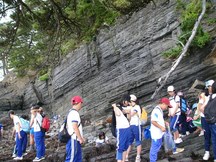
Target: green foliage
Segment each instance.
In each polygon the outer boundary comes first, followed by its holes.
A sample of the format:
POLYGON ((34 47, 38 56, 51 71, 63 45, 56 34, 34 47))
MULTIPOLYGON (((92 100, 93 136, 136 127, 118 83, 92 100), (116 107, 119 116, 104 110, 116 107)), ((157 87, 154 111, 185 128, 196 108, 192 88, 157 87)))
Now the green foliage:
POLYGON ((173 59, 177 57, 178 57, 178 56, 182 50, 182 46, 178 45, 177 46, 173 48, 162 53, 163 56, 168 58, 173 59))
MULTIPOLYGON (((185 3, 181 0, 177 0, 177 9, 180 13, 181 14, 180 18, 181 24, 180 26, 181 30, 182 31, 180 36, 179 37, 179 41, 181 41, 185 45, 191 35, 194 25, 198 18, 199 14, 200 14, 202 9, 202 5, 200 0, 191 0, 188 4, 188 2, 185 3)), ((208 43, 211 41, 211 36, 206 32, 202 30, 204 29, 200 26, 199 26, 195 37, 191 44, 190 48, 202 48, 208 43)), ((177 57, 178 57, 181 51, 178 50, 181 48, 175 47, 173 49, 164 52, 165 54, 163 55, 170 58, 177 57)))
POLYGON ((39 80, 42 81, 46 81, 50 78, 49 77, 48 73, 45 74, 39 77, 39 80))
POLYGON ((0 16, 5 16, 6 10, 10 9, 12 11, 10 16, 12 21, 0 24, 0 57, 4 55, 8 66, 14 69, 18 76, 22 76, 26 75, 29 69, 39 72, 39 76, 45 75, 44 69, 53 68, 58 64, 63 57, 62 57, 75 48, 84 41, 88 42, 95 38, 101 28, 105 27, 109 28, 121 14, 126 14, 138 10, 153 0, 73 0, 75 1, 67 0, 54 0, 50 1, 44 0, 32 0, 10 1, 8 0, 0 5, 0 16))

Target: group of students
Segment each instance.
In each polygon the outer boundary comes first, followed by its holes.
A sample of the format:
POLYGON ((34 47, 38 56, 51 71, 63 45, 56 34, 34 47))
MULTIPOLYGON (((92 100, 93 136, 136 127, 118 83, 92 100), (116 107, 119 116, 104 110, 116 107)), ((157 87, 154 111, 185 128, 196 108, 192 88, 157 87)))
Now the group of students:
MULTIPOLYGON (((142 110, 138 103, 137 96, 133 95, 124 95, 119 104, 112 104, 112 108, 116 119, 116 145, 117 147, 116 158, 118 162, 123 162, 127 161, 134 141, 135 139, 135 144, 137 151, 135 162, 141 162, 142 138, 142 131, 140 118, 142 110)), ((167 91, 170 98, 161 98, 156 106, 151 113, 151 123, 150 130, 152 139, 149 157, 151 162, 157 162, 157 154, 162 145, 164 133, 166 132, 166 127, 170 128, 173 134, 175 144, 181 143, 182 139, 179 133, 179 123, 184 124, 185 114, 181 110, 181 106, 180 102, 181 96, 178 96, 175 92, 174 86, 168 86, 167 91), (169 122, 164 121, 163 111, 168 110, 169 122)), ((83 100, 80 96, 74 96, 71 100, 71 108, 68 113, 66 119, 66 126, 70 138, 66 145, 66 157, 65 162, 82 162, 82 151, 81 146, 85 141, 82 128, 81 120, 79 112, 82 108, 83 100)), ((216 97, 216 82, 212 80, 205 83, 209 94, 202 92, 199 96, 199 101, 197 105, 197 109, 201 115, 202 128, 204 132, 205 146, 205 153, 202 160, 208 160, 210 156, 210 145, 212 141, 214 156, 214 162, 216 162, 216 123, 209 123, 205 120, 204 111, 208 101, 216 97)), ((41 126, 43 117, 40 106, 34 105, 31 109, 31 116, 30 125, 34 130, 34 139, 36 146, 36 156, 33 162, 40 161, 45 159, 45 133, 41 130, 41 126)), ((28 137, 23 130, 19 117, 15 115, 14 111, 9 111, 9 116, 13 120, 16 133, 16 144, 17 156, 13 159, 18 160, 23 160, 23 140, 28 137)), ((174 154, 184 151, 183 147, 178 149, 175 145, 172 150, 174 154)), ((99 143, 106 140, 105 134, 103 133, 97 143, 99 143)), ((184 131, 181 130, 181 134, 184 135, 184 131)))
MULTIPOLYGON (((37 162, 45 159, 45 133, 41 128, 43 117, 43 108, 37 105, 33 105, 31 108, 30 131, 30 151, 33 150, 35 144, 36 148, 36 156, 34 160, 33 158, 33 162, 37 162)), ((9 112, 9 116, 13 121, 14 125, 15 137, 15 141, 16 141, 14 150, 13 154, 14 160, 23 160, 23 156, 27 155, 26 151, 27 143, 27 133, 24 129, 24 126, 21 120, 23 120, 23 119, 17 116, 13 110, 10 110, 9 112)))
MULTIPOLYGON (((173 86, 168 86, 167 90, 170 97, 169 98, 162 98, 157 106, 153 110, 151 114, 151 134, 152 140, 150 152, 150 162, 156 162, 157 158, 157 154, 162 144, 164 132, 166 131, 166 126, 170 126, 174 136, 174 140, 176 144, 181 143, 182 139, 179 134, 179 123, 184 124, 185 123, 178 119, 182 115, 184 120, 187 114, 182 113, 180 109, 180 97, 176 94, 173 86), (169 109, 170 123, 165 122, 163 116, 163 111, 167 110, 169 109)), ((198 104, 195 105, 191 108, 196 108, 195 116, 194 116, 193 120, 196 121, 198 120, 199 116, 201 116, 201 126, 198 122, 193 122, 195 126, 198 126, 198 130, 204 132, 204 139, 205 153, 202 159, 208 161, 210 157, 210 145, 212 142, 214 157, 214 162, 216 162, 216 122, 211 123, 207 120, 204 114, 206 108, 209 102, 213 100, 216 96, 216 83, 213 79, 206 82, 206 86, 205 91, 200 93, 199 98, 198 104)), ((184 149, 179 149, 175 147, 174 148, 173 152, 180 152, 184 149)), ((184 138, 186 129, 182 128, 185 130, 181 132, 184 138)), ((216 114, 216 106, 213 110, 214 114, 216 114)), ((182 125, 183 128, 186 125, 182 125)), ((216 118, 216 116, 213 117, 216 118)))

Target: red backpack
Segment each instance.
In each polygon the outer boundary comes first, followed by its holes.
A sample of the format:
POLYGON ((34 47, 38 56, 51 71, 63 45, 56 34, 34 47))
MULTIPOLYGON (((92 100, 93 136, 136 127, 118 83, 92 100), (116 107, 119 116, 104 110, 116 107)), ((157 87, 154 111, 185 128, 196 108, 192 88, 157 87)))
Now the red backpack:
POLYGON ((49 130, 50 126, 50 121, 48 117, 46 116, 44 116, 42 120, 41 130, 44 132, 47 132, 49 130))

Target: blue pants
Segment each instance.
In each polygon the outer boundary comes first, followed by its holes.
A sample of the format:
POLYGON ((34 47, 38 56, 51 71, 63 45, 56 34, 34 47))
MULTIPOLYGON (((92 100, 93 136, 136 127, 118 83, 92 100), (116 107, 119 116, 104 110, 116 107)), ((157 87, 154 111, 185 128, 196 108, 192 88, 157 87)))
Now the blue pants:
POLYGON ((80 142, 71 138, 67 143, 66 146, 66 157, 65 162, 82 162, 82 151, 80 142))
POLYGON ((152 139, 151 148, 150 147, 150 152, 149 157, 150 155, 149 159, 150 157, 150 162, 156 162, 157 160, 157 155, 159 150, 160 150, 162 143, 162 138, 160 139, 152 139))
POLYGON ((123 160, 123 152, 127 150, 129 146, 129 138, 131 133, 130 128, 124 128, 122 129, 116 129, 117 133, 117 150, 116 159, 119 160, 123 160))
POLYGON ((174 117, 170 117, 170 128, 172 132, 176 132, 178 129, 178 124, 179 116, 181 115, 175 115, 174 117))
POLYGON ((34 132, 34 138, 36 146, 36 156, 37 158, 41 158, 45 156, 45 133, 41 131, 37 132, 34 132))
POLYGON ((22 150, 23 142, 26 134, 22 129, 20 132, 21 137, 19 140, 18 133, 16 133, 16 142, 17 156, 20 157, 21 157, 23 152, 22 150))
POLYGON ((211 133, 209 125, 206 121, 204 117, 201 117, 201 123, 204 130, 204 136, 205 142, 204 140, 205 151, 210 151, 211 136, 211 133))
POLYGON ((27 152, 26 151, 28 138, 27 140, 27 134, 28 133, 24 132, 24 136, 22 148, 23 153, 27 152))
POLYGON ((142 136, 141 126, 130 125, 132 126, 130 126, 131 132, 131 137, 130 135, 129 145, 133 145, 132 144, 135 138, 136 143, 134 144, 137 146, 141 145, 141 140, 142 140, 141 136, 142 136))
POLYGON ((216 160, 216 123, 214 124, 209 124, 211 134, 212 142, 214 156, 214 160, 216 160))

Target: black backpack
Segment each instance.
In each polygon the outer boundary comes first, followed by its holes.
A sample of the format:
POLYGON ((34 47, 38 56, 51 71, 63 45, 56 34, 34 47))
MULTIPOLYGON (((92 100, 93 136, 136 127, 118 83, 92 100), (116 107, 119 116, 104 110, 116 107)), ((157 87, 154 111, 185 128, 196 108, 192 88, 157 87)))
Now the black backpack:
POLYGON ((208 102, 204 110, 204 112, 205 118, 207 123, 211 124, 215 124, 216 122, 216 97, 213 99, 211 94, 208 102))
POLYGON ((71 137, 71 135, 69 135, 69 134, 66 127, 67 123, 67 117, 66 119, 62 125, 59 132, 58 137, 58 138, 61 143, 67 143, 71 137))

